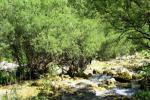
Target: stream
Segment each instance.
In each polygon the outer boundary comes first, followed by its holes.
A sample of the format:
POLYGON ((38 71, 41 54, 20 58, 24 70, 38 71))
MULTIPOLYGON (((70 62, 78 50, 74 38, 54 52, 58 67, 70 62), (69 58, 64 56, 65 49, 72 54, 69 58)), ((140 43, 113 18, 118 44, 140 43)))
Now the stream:
MULTIPOLYGON (((89 77, 85 79, 80 77, 70 78, 69 76, 65 76, 63 81, 59 76, 58 79, 51 82, 50 86, 52 86, 56 88, 62 95, 61 94, 61 99, 57 99, 60 100, 112 100, 110 99, 115 100, 113 99, 120 100, 132 100, 130 99, 136 92, 141 91, 139 81, 140 80, 132 78, 138 73, 134 71, 133 70, 131 66, 142 66, 148 63, 150 63, 150 60, 134 59, 133 59, 132 63, 131 60, 114 60, 106 62, 95 61, 91 62, 91 65, 86 68, 85 74, 87 75, 91 74, 91 76, 87 76, 89 77), (93 70, 97 70, 100 72, 98 73, 93 73, 93 70), (127 81, 117 80, 120 79, 127 80, 129 81, 127 81), (117 78, 116 76, 117 74, 117 78)), ((5 88, 7 89, 2 89, 4 88, 0 89, 0 97, 1 97, 7 94, 11 94, 11 89, 5 88)), ((48 99, 51 100, 55 100, 53 99, 48 99)))
MULTIPOLYGON (((67 85, 71 88, 77 92, 73 94, 68 95, 70 94, 63 95, 62 100, 104 100, 102 99, 106 100, 110 100, 112 98, 107 98, 105 97, 113 96, 120 97, 118 96, 122 97, 129 98, 137 92, 140 91, 139 86, 139 84, 133 81, 127 83, 123 83, 123 84, 127 84, 130 85, 126 87, 120 84, 122 83, 115 81, 115 79, 110 76, 103 74, 105 75, 101 74, 97 74, 92 76, 87 79, 80 79, 73 81, 69 81, 69 80, 67 81, 65 80, 61 82, 65 84, 66 85, 67 85), (105 88, 101 88, 104 83, 102 83, 106 81, 104 80, 111 80, 116 82, 111 84, 115 85, 110 88, 106 88, 108 84, 107 83, 105 88)), ((114 97, 112 97, 113 100, 114 97)))
MULTIPOLYGON (((113 94, 121 95, 129 97, 133 95, 136 91, 136 89, 131 88, 133 87, 127 88, 125 88, 121 86, 116 87, 118 86, 114 87, 114 88, 103 91, 96 91, 95 95, 96 93, 96 96, 106 95, 104 94, 115 95, 113 94)), ((94 83, 99 84, 99 80, 111 79, 111 76, 103 75, 96 75, 92 77, 91 76, 90 81, 92 81, 94 83)))

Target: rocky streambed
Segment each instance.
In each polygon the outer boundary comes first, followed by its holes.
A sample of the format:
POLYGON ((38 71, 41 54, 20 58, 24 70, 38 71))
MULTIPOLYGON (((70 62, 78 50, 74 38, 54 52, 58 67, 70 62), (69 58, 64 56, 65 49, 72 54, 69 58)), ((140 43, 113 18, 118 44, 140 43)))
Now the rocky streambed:
MULTIPOLYGON (((136 58, 131 56, 132 57, 126 57, 121 58, 113 59, 109 61, 99 61, 93 60, 90 65, 89 64, 84 72, 83 71, 85 77, 76 77, 72 78, 67 75, 63 75, 63 79, 62 81, 61 77, 57 77, 49 83, 47 88, 52 88, 52 90, 50 94, 48 90, 48 94, 49 100, 112 100, 110 99, 115 100, 113 99, 120 100, 132 100, 132 94, 133 96, 136 92, 141 91, 141 83, 140 83, 143 78, 141 74, 141 73, 144 74, 144 72, 135 70, 150 63, 150 60, 148 59, 137 57, 136 58)), ((12 93, 8 91, 11 89, 0 89, 0 96, 6 95, 12 93)), ((31 85, 30 90, 35 90, 39 87, 32 89, 33 88, 31 85)), ((6 64, 1 63, 1 65, 6 66, 6 64)), ((42 80, 42 84, 44 84, 43 82, 42 80)), ((25 94, 27 93, 22 93, 25 94)))
POLYGON ((62 99, 60 100, 108 100, 112 99, 123 100, 132 100, 132 96, 137 92, 141 91, 141 83, 140 83, 143 78, 142 76, 138 71, 134 70, 135 67, 138 68, 149 63, 149 60, 147 59, 134 59, 134 62, 132 58, 132 65, 131 63, 131 59, 125 60, 126 59, 122 60, 115 60, 107 62, 104 63, 104 62, 95 61, 91 63, 84 72, 89 77, 85 79, 83 78, 76 77, 73 79, 68 76, 65 75, 64 78, 65 76, 64 80, 58 81, 53 81, 54 87, 60 88, 62 94, 60 98, 62 99))
MULTIPOLYGON (((105 99, 112 96, 112 98, 116 98, 120 97, 129 99, 130 97, 131 99, 132 95, 138 91, 140 91, 139 87, 140 87, 138 83, 132 83, 132 81, 123 83, 116 81, 115 78, 112 77, 105 74, 104 75, 99 74, 95 74, 87 79, 78 78, 74 79, 65 79, 62 81, 61 82, 62 85, 59 84, 59 88, 60 86, 61 88, 62 93, 64 93, 62 96, 62 100, 82 100, 98 100, 105 99), (68 88, 65 88, 66 87, 68 88)), ((60 82, 53 82, 55 85, 59 83, 60 82)))

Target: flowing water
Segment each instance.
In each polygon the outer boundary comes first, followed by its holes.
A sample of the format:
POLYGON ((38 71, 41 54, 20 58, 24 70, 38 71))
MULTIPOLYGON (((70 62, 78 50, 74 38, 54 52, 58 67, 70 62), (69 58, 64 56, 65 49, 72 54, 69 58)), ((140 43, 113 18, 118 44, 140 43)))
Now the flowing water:
MULTIPOLYGON (((137 92, 138 89, 136 88, 132 88, 131 86, 127 88, 124 87, 119 85, 115 85, 117 86, 110 89, 106 89, 102 90, 96 89, 100 86, 97 85, 102 81, 107 79, 111 79, 113 77, 109 76, 105 75, 106 74, 102 75, 102 74, 100 75, 96 74, 98 75, 94 75, 88 79, 80 79, 76 81, 72 82, 68 82, 65 80, 62 82, 65 83, 70 87, 77 91, 77 94, 76 95, 68 95, 67 93, 67 96, 63 96, 64 99, 61 100, 70 100, 71 98, 75 98, 71 100, 75 100, 101 100, 101 99, 104 100, 101 98, 111 95, 109 96, 113 95, 118 96, 122 96, 130 98, 135 92, 137 92), (97 88, 90 89, 92 88, 88 89, 91 86, 95 86, 97 88), (81 98, 78 94, 82 94, 81 98), (92 94, 87 94, 90 93, 92 94)), ((106 100, 110 100, 108 99, 103 99, 106 100)), ((129 84, 131 84, 130 82, 129 84)))

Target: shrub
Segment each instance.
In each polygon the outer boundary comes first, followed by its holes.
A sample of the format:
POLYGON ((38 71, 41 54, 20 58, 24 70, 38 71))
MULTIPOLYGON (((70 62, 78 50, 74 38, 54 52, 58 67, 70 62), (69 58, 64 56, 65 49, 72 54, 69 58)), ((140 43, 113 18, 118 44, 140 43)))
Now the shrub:
POLYGON ((149 58, 150 56, 150 51, 146 50, 142 50, 141 53, 145 58, 149 58))
POLYGON ((150 100, 150 91, 142 91, 134 95, 134 100, 150 100))
POLYGON ((31 79, 31 77, 30 68, 23 66, 25 67, 18 67, 16 71, 16 76, 18 80, 22 80, 31 79))
POLYGON ((10 72, 4 71, 0 71, 0 84, 5 85, 12 84, 16 82, 16 79, 15 72, 10 72))

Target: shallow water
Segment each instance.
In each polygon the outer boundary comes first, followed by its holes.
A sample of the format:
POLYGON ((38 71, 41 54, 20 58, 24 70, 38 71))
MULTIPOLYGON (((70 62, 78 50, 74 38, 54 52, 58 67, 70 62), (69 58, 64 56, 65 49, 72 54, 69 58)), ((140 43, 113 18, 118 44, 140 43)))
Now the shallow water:
POLYGON ((128 97, 131 97, 136 91, 133 89, 127 88, 129 89, 117 88, 113 88, 113 89, 102 91, 97 91, 99 90, 95 91, 95 95, 98 96, 112 95, 120 95, 128 97))
MULTIPOLYGON (((101 83, 99 82, 104 80, 107 79, 111 79, 111 76, 103 75, 94 75, 88 79, 81 79, 77 81, 71 82, 66 82, 68 86, 75 89, 75 90, 79 90, 83 88, 89 88, 86 86, 90 85, 94 85, 98 87, 98 84, 101 83)), ((131 88, 133 87, 129 88, 125 88, 120 86, 118 86, 111 89, 101 90, 96 89, 94 90, 90 90, 91 92, 95 94, 95 96, 104 97, 102 96, 111 95, 120 95, 128 97, 131 97, 136 91, 136 89, 131 88)))
POLYGON ((112 90, 116 92, 115 93, 120 95, 127 96, 132 96, 135 92, 135 90, 130 88, 126 89, 122 89, 124 88, 120 89, 122 88, 116 88, 112 90))
POLYGON ((110 79, 112 77, 110 76, 105 75, 107 74, 102 75, 100 74, 96 74, 98 75, 94 75, 88 79, 92 82, 95 83, 97 83, 98 85, 99 82, 105 80, 106 79, 110 79))

